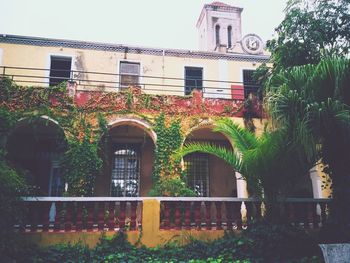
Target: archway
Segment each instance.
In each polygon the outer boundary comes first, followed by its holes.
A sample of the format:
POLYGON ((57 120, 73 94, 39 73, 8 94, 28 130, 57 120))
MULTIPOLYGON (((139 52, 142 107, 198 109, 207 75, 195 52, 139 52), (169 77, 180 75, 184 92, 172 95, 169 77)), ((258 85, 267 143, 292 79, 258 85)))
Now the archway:
POLYGON ((57 122, 47 117, 43 116, 35 119, 23 119, 18 122, 13 132, 9 135, 6 146, 8 153, 8 159, 18 167, 29 173, 29 182, 38 187, 37 194, 43 196, 61 196, 64 189, 63 181, 61 175, 59 160, 60 158, 67 148, 67 143, 64 132, 57 122))
POLYGON ((96 181, 96 195, 101 196, 123 196, 128 197, 143 196, 147 195, 152 186, 152 172, 154 159, 155 135, 146 125, 138 120, 128 119, 122 119, 109 125, 108 140, 108 145, 105 150, 106 159, 104 163, 104 173, 102 177, 96 181))
MULTIPOLYGON (((202 153, 193 153, 185 156, 184 159, 184 163, 187 174, 188 185, 201 196, 220 197, 237 197, 237 191, 235 173, 231 166, 221 159, 213 155, 202 153)), ((203 126, 191 131, 191 132, 186 138, 184 143, 199 142, 204 142, 209 143, 229 149, 232 149, 230 141, 222 134, 218 132, 214 132, 210 126, 203 126)))

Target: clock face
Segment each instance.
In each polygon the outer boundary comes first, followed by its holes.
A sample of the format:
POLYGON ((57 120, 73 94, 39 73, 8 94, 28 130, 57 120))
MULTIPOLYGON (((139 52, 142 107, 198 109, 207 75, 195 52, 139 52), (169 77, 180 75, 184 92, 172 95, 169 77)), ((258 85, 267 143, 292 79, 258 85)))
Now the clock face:
POLYGON ((263 44, 261 38, 258 36, 253 34, 249 34, 249 35, 244 36, 242 40, 242 46, 245 52, 252 54, 258 54, 262 52, 262 48, 263 44))

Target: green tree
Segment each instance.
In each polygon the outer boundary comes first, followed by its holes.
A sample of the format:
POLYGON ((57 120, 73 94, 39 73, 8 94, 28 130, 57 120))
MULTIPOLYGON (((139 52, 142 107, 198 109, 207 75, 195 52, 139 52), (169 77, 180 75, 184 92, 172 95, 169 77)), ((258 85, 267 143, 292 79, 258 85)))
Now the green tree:
POLYGON ((224 133, 233 143, 234 147, 233 151, 228 149, 208 143, 190 143, 184 146, 179 152, 179 157, 194 152, 202 152, 214 155, 224 160, 229 164, 246 179, 250 196, 263 197, 266 205, 266 218, 271 222, 280 222, 283 218, 283 210, 281 206, 281 200, 289 195, 300 177, 304 176, 312 166, 312 162, 307 162, 305 158, 293 158, 300 147, 296 144, 292 145, 287 137, 284 129, 276 130, 272 128, 266 130, 260 137, 236 124, 231 119, 226 118, 216 121, 214 131, 224 133))
POLYGON ((333 192, 333 200, 331 208, 331 219, 337 225, 345 228, 350 222, 350 156, 349 152, 350 142, 350 60, 342 58, 332 58, 323 60, 318 65, 307 65, 295 67, 275 74, 268 83, 267 106, 273 121, 277 126, 287 128, 288 132, 293 139, 303 145, 302 158, 313 158, 318 155, 326 166, 332 180, 333 192))
POLYGON ((285 17, 281 24, 276 28, 277 38, 267 42, 267 47, 271 54, 271 58, 275 71, 293 66, 318 63, 322 58, 333 55, 349 54, 350 42, 350 0, 289 0, 285 12, 285 17))

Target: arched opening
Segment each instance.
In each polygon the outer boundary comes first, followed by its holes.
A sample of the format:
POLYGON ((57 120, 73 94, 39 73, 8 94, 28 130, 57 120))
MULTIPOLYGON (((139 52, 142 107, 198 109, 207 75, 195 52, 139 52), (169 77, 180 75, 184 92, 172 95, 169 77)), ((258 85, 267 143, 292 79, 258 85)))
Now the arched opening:
POLYGON ((232 46, 232 27, 230 26, 228 26, 227 31, 228 36, 227 34, 228 43, 228 48, 231 48, 232 46))
POLYGON ((216 46, 219 46, 220 44, 220 25, 216 25, 215 28, 215 32, 216 46))
POLYGON ((116 123, 110 129, 108 135, 107 146, 105 150, 104 175, 97 180, 96 185, 96 195, 101 196, 119 196, 128 197, 147 196, 148 193, 152 186, 152 176, 154 149, 155 145, 154 142, 153 133, 140 125, 136 122, 126 121, 116 123))
POLYGON ((37 194, 43 196, 61 196, 64 190, 64 183, 62 178, 59 160, 67 148, 67 142, 62 128, 54 121, 47 118, 42 117, 34 120, 23 119, 18 122, 14 130, 9 136, 7 143, 8 158, 15 166, 20 168, 28 174, 29 183, 30 183, 38 187, 37 194))
MULTIPOLYGON (((194 190, 199 196, 222 197, 237 197, 237 191, 235 173, 232 167, 223 160, 213 155, 202 153, 193 153, 185 156, 184 159, 184 164, 187 175, 187 180, 188 186, 194 190)), ((225 136, 220 133, 212 131, 211 128, 206 127, 204 128, 200 128, 193 131, 188 135, 184 143, 201 142, 209 143, 229 149, 233 149, 229 141, 225 136)))

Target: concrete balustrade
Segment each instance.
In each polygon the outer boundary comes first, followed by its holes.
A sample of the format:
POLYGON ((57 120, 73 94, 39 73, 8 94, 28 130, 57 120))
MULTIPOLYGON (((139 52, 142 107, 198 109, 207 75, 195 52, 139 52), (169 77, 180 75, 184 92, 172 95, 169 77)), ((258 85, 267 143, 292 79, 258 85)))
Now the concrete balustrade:
MULTIPOLYGON (((137 198, 119 197, 25 197, 24 200, 28 215, 24 223, 15 225, 15 230, 24 234, 28 238, 41 245, 50 245, 62 242, 69 242, 74 243, 80 241, 92 247, 97 243, 103 231, 108 237, 119 231, 126 231, 129 241, 133 244, 143 244, 149 247, 154 247, 170 241, 176 241, 182 244, 188 242, 192 237, 207 241, 222 237, 225 231, 237 231, 249 227, 249 223, 261 218, 265 208, 261 200, 250 198, 213 198, 195 197, 191 198, 179 197, 141 197, 137 198)), ((290 198, 282 202, 290 224, 307 228, 319 228, 327 217, 328 199, 290 198)))

